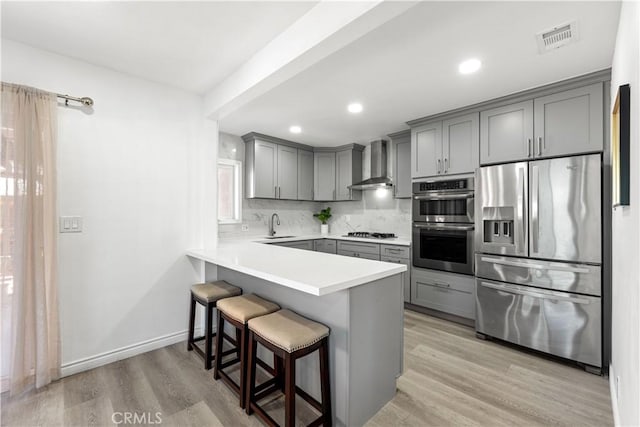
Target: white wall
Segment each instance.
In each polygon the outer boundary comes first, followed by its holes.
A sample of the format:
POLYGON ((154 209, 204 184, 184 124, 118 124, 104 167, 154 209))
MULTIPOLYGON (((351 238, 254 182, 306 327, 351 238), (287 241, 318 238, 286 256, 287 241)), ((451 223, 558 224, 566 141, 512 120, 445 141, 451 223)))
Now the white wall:
POLYGON ((625 2, 622 7, 612 67, 611 105, 614 104, 617 88, 623 84, 631 84, 631 206, 616 208, 612 216, 613 229, 612 240, 612 357, 610 375, 614 413, 617 417, 616 421, 623 425, 640 425, 640 322, 638 314, 640 305, 640 228, 640 108, 640 68, 639 64, 640 52, 640 4, 636 2, 625 2), (615 386, 618 376, 620 380, 619 387, 615 386))
POLYGON ((215 217, 215 160, 217 153, 217 123, 204 123, 201 97, 175 89, 9 41, 2 40, 2 80, 75 96, 91 96, 95 102, 94 113, 88 114, 78 109, 59 107, 58 173, 58 210, 60 215, 78 215, 83 217, 84 231, 80 234, 59 234, 59 279, 63 372, 67 374, 143 350, 184 339, 187 324, 189 286, 201 277, 200 264, 190 262, 184 254, 186 248, 206 246, 215 241, 217 233, 215 217), (148 341, 146 346, 109 356, 114 351, 148 341))

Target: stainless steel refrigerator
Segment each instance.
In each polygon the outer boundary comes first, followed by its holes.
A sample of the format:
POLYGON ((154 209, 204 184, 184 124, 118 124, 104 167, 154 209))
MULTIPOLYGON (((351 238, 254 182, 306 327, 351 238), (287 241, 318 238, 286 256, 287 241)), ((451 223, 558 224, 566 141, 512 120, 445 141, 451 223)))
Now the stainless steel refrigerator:
POLYGON ((483 167, 478 170, 476 181, 476 328, 477 332, 565 358, 598 368, 602 367, 602 270, 602 221, 601 154, 587 155, 483 167))

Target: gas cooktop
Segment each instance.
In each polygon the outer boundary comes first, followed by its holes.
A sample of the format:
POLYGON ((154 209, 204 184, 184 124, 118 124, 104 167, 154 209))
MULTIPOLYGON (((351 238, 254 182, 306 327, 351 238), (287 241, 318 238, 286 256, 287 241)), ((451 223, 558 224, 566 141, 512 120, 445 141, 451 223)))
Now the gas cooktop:
POLYGON ((396 235, 392 233, 364 232, 350 232, 346 235, 342 237, 346 237, 369 238, 374 239, 385 239, 394 238, 398 237, 396 235))

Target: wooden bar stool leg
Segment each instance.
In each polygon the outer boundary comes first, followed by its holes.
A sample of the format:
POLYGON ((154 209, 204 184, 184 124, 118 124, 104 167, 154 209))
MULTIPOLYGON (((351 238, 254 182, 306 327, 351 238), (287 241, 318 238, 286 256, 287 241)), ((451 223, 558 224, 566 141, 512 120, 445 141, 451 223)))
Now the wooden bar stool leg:
POLYGON ((274 353, 273 357, 274 361, 274 368, 277 385, 283 394, 285 390, 284 387, 284 376, 283 359, 278 356, 274 353))
POLYGON ((332 424, 331 400, 329 362, 328 347, 328 338, 325 338, 323 343, 319 350, 321 386, 321 391, 323 422, 323 427, 331 427, 332 424))
POLYGON ((196 303, 195 299, 190 292, 190 308, 189 327, 187 347, 188 352, 193 350, 192 346, 194 342, 194 336, 195 314, 195 309, 196 303))
POLYGON ((217 324, 216 339, 216 346, 214 362, 214 379, 216 380, 220 379, 219 370, 221 368, 222 358, 222 354, 224 331, 224 319, 223 319, 220 311, 218 309, 217 314, 217 319, 216 326, 217 324))
POLYGON ((247 373, 247 379, 245 408, 247 416, 252 414, 251 401, 254 397, 255 393, 256 365, 257 353, 257 344, 253 336, 253 332, 249 331, 248 336, 248 350, 247 373))
POLYGON ((285 356, 285 427, 295 427, 295 399, 296 395, 295 380, 295 359, 288 352, 285 356))
POLYGON ((215 303, 208 303, 206 307, 206 322, 205 335, 205 368, 208 370, 212 368, 212 336, 213 310, 215 303))
POLYGON ((247 343, 248 335, 248 329, 246 325, 245 325, 238 335, 238 333, 236 334, 237 344, 240 349, 240 362, 241 360, 240 379, 239 385, 240 387, 239 398, 239 402, 242 409, 245 409, 246 401, 246 386, 247 378, 246 380, 247 368, 247 351, 248 341, 247 343))

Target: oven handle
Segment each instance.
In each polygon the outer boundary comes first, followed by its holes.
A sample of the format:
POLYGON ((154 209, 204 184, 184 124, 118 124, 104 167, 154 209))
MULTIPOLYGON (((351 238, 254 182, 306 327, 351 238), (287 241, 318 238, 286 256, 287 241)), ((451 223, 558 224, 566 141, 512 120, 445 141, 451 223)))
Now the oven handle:
POLYGON ((415 200, 441 200, 464 199, 474 198, 474 191, 468 191, 466 192, 457 192, 453 193, 449 192, 445 193, 435 193, 418 195, 414 195, 413 198, 415 200))
POLYGON ((442 230, 450 230, 465 231, 469 231, 474 230, 474 225, 472 224, 467 225, 463 224, 418 224, 414 223, 412 227, 421 229, 442 230))
POLYGON ((553 293, 548 293, 540 290, 532 291, 516 289, 504 284, 495 284, 481 281, 479 285, 489 288, 509 293, 534 297, 535 298, 553 300, 582 304, 589 304, 590 302, 588 299, 582 298, 563 296, 553 293))

